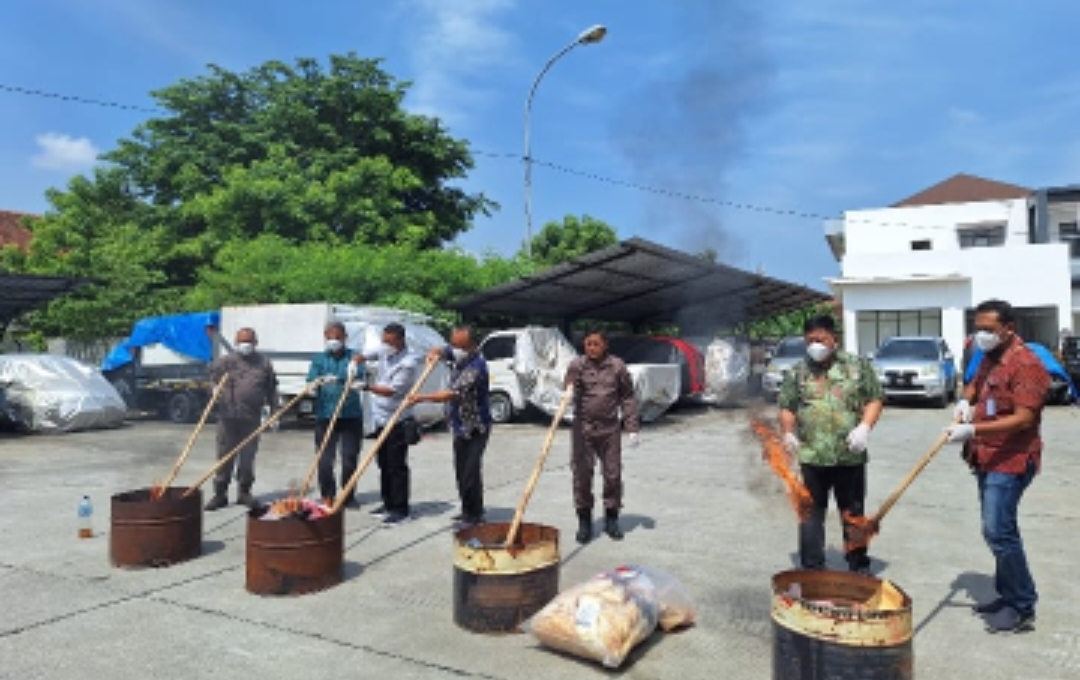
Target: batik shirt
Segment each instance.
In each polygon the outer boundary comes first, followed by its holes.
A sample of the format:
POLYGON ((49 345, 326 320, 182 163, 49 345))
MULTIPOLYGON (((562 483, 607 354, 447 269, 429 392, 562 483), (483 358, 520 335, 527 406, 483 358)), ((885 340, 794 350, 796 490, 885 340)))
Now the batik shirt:
POLYGON ((845 466, 866 463, 867 452, 851 452, 847 444, 847 436, 861 421, 864 408, 871 403, 882 399, 881 385, 870 362, 842 351, 838 351, 827 371, 806 358, 784 377, 778 400, 780 408, 793 412, 796 416, 797 427, 796 435, 801 443, 799 454, 799 463, 821 466, 845 466))

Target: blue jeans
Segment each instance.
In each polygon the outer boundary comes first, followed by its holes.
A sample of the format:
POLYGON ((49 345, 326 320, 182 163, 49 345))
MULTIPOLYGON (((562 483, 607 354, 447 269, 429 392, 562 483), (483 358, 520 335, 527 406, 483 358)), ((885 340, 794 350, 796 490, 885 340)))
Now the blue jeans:
POLYGON ((1023 494, 1035 475, 1035 465, 1029 462, 1026 472, 1021 475, 990 472, 978 474, 983 535, 996 560, 995 583, 996 590, 1004 602, 1022 614, 1034 611, 1038 596, 1025 554, 1018 524, 1018 507, 1023 494))

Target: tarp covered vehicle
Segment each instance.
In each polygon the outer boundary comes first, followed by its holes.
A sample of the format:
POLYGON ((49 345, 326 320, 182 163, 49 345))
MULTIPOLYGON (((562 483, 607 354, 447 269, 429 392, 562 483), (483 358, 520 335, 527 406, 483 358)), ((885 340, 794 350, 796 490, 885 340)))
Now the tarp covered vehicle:
POLYGON ((121 426, 126 414, 126 405, 118 393, 99 370, 69 357, 52 355, 12 354, 0 356, 0 385, 4 386, 4 400, 0 408, 0 418, 8 426, 22 431, 52 433, 121 426))

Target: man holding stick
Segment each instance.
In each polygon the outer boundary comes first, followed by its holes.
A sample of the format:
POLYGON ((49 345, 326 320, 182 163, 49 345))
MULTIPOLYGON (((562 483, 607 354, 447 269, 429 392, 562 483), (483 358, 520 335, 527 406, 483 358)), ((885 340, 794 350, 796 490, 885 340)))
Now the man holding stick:
MULTIPOLYGON (((334 498, 337 492, 337 485, 334 474, 334 464, 340 444, 342 485, 349 480, 357 467, 363 435, 362 406, 359 395, 351 391, 346 397, 342 392, 350 388, 350 382, 358 375, 363 377, 363 367, 354 362, 354 353, 344 345, 347 336, 344 324, 335 321, 328 324, 324 331, 325 351, 313 358, 307 377, 308 383, 316 383, 315 426, 315 449, 322 446, 325 439, 330 438, 319 461, 318 474, 321 498, 334 498), (331 432, 331 423, 340 400, 345 398, 331 432)), ((353 495, 344 502, 344 508, 359 509, 359 503, 353 495)))
MULTIPOLYGON (((278 405, 277 380, 271 361, 256 351, 258 341, 256 333, 252 328, 241 328, 235 336, 235 352, 219 357, 210 366, 210 378, 216 385, 226 374, 230 378, 219 397, 217 434, 217 458, 221 459, 258 428, 267 411, 278 405)), ((255 479, 254 464, 260 439, 255 438, 216 473, 214 495, 204 508, 208 511, 215 511, 228 505, 227 491, 235 469, 239 488, 236 504, 254 507, 256 502, 251 492, 255 479)))
MULTIPOLYGON (((803 481, 813 500, 813 508, 799 526, 799 555, 802 569, 817 570, 825 568, 825 521, 831 492, 843 517, 863 517, 866 491, 866 466, 869 435, 880 417, 883 406, 881 385, 870 362, 839 350, 835 321, 832 316, 822 315, 807 320, 804 325, 804 337, 807 347, 807 357, 786 374, 779 391, 780 421, 785 449, 799 460, 803 481)), ((842 519, 848 565, 851 571, 868 574, 870 565, 866 546, 849 541, 859 529, 842 519)))
POLYGON ((989 300, 976 307, 974 341, 984 354, 974 379, 964 390, 963 397, 954 410, 958 422, 947 429, 949 442, 963 444, 966 461, 976 475, 980 500, 983 535, 996 560, 995 587, 999 597, 993 601, 977 604, 973 611, 987 617, 986 628, 989 633, 1025 632, 1033 628, 1038 594, 1028 564, 1018 525, 1018 509, 1021 498, 1040 468, 1043 443, 1040 434, 1041 414, 1050 379, 1042 363, 1016 333, 1016 319, 1011 305, 1001 300, 989 300))
MULTIPOLYGON (((374 396, 372 408, 376 437, 380 436, 413 387, 419 375, 419 359, 407 349, 405 328, 396 322, 384 327, 382 338, 383 345, 378 353, 371 355, 356 355, 355 360, 359 363, 378 361, 376 384, 368 386, 366 381, 358 381, 352 388, 370 391, 374 396)), ((409 430, 418 427, 410 409, 406 408, 390 432, 378 453, 377 462, 381 472, 380 483, 382 505, 372 511, 371 515, 382 516, 384 525, 393 526, 407 520, 410 515, 410 470, 408 464, 409 430)))
POLYGON ((410 405, 422 402, 447 404, 447 414, 453 436, 454 463, 462 512, 455 519, 462 528, 484 523, 485 513, 483 496, 482 459, 489 439, 492 423, 489 402, 490 378, 486 362, 478 349, 478 338, 474 327, 462 324, 453 329, 450 345, 444 348, 432 350, 428 360, 441 360, 451 362, 452 368, 448 390, 425 395, 415 395, 409 399, 410 405))
POLYGON ((623 361, 608 353, 608 339, 604 331, 594 330, 587 333, 584 340, 585 356, 574 359, 568 368, 564 381, 565 386, 574 388, 571 466, 573 481, 574 504, 579 519, 578 542, 584 545, 593 539, 592 518, 594 502, 593 479, 597 458, 600 462, 603 478, 603 502, 605 510, 605 532, 614 540, 621 540, 624 536, 617 522, 623 498, 621 430, 628 432, 630 447, 638 446, 640 426, 636 398, 630 375, 623 361))

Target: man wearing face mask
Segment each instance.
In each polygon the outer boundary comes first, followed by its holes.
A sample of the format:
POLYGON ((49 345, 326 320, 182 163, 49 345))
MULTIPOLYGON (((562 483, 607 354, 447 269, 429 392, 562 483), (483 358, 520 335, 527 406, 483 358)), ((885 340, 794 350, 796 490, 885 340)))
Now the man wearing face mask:
POLYGON ((454 328, 449 346, 431 351, 429 361, 449 361, 452 366, 449 386, 447 390, 425 395, 415 395, 410 399, 409 404, 425 402, 446 404, 448 419, 453 437, 454 462, 458 489, 461 502, 461 514, 454 518, 462 528, 483 523, 485 511, 483 495, 482 460, 489 439, 492 423, 489 402, 490 378, 486 361, 478 350, 478 338, 474 327, 463 325, 454 328))
MULTIPOLYGON (((392 322, 383 329, 381 350, 371 355, 356 355, 357 362, 378 361, 376 383, 368 387, 363 380, 354 384, 354 389, 368 390, 373 394, 372 415, 378 438, 419 377, 419 359, 407 349, 405 327, 392 322)), ((415 426, 411 409, 406 409, 378 451, 377 462, 381 472, 380 483, 382 505, 372 511, 372 515, 383 517, 383 524, 390 526, 406 521, 410 515, 410 470, 408 464, 409 442, 406 433, 407 428, 415 426)))
POLYGON ((1028 564, 1018 525, 1018 507, 1023 494, 1039 470, 1043 445, 1040 434, 1041 414, 1050 379, 1042 363, 1016 333, 1014 311, 1006 301, 989 300, 976 307, 974 341, 984 355, 973 380, 965 387, 963 398, 954 409, 957 423, 947 429, 949 441, 965 445, 965 458, 977 478, 984 538, 995 558, 995 586, 998 596, 994 601, 976 604, 973 611, 986 617, 986 630, 992 633, 1022 632, 1033 629, 1038 594, 1028 564))
POLYGON ((613 541, 624 538, 618 521, 623 499, 621 431, 626 431, 630 448, 638 446, 640 426, 636 398, 631 378, 624 362, 608 353, 608 339, 604 331, 594 330, 587 333, 584 340, 584 355, 571 362, 564 380, 566 387, 573 386, 574 418, 573 422, 571 463, 575 509, 578 515, 579 527, 576 538, 582 545, 593 539, 593 477, 597 459, 600 463, 603 480, 604 530, 613 541))
MULTIPOLYGON (((364 377, 364 367, 353 360, 355 354, 345 346, 346 330, 341 322, 332 322, 324 329, 325 351, 312 360, 307 378, 309 383, 316 382, 315 425, 315 447, 320 447, 326 437, 331 437, 319 461, 318 474, 321 496, 325 498, 335 498, 338 489, 334 474, 334 464, 340 445, 341 467, 341 484, 345 485, 356 470, 363 436, 362 408, 359 394, 351 390, 344 402, 331 432, 330 422, 344 391, 349 389, 354 379, 364 377)), ((354 494, 344 502, 344 507, 351 509, 360 508, 354 494)))
MULTIPOLYGON (((235 352, 219 357, 210 366, 210 378, 216 384, 227 374, 229 379, 219 396, 216 446, 218 459, 228 454, 258 427, 266 409, 277 407, 278 401, 276 376, 270 361, 255 350, 258 343, 256 332, 250 328, 242 328, 235 335, 235 352)), ((253 507, 256 503, 251 491, 255 479, 254 466, 259 440, 256 438, 241 450, 239 454, 217 472, 214 484, 214 495, 206 505, 206 510, 214 511, 228 506, 227 491, 235 469, 239 489, 237 504, 253 507)))
MULTIPOLYGON (((823 315, 808 319, 803 327, 808 357, 785 376, 779 392, 780 421, 785 447, 789 454, 798 458, 804 483, 813 498, 813 509, 799 525, 799 553, 802 569, 825 569, 825 520, 831 491, 842 516, 863 517, 866 491, 866 467, 869 436, 881 414, 883 401, 880 383, 869 361, 839 350, 835 321, 831 316, 823 315)), ((847 550, 846 559, 851 571, 869 574, 870 563, 866 547, 847 550)), ((852 528, 844 521, 843 529, 846 540, 852 528)))

